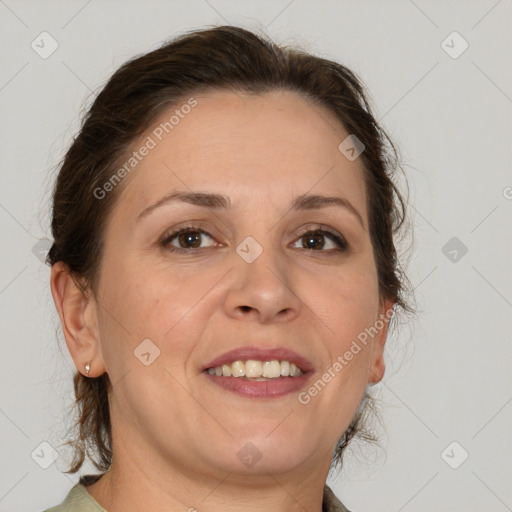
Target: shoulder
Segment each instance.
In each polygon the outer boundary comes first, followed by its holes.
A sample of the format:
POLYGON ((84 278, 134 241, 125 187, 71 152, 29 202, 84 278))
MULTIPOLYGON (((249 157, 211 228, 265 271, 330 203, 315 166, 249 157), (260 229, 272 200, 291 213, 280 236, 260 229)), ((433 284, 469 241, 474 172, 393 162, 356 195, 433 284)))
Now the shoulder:
POLYGON ((45 512, 107 512, 87 491, 85 485, 89 482, 88 477, 84 478, 71 489, 65 499, 61 504, 46 510, 45 512))
MULTIPOLYGON (((91 481, 89 477, 85 477, 80 483, 75 485, 70 491, 62 503, 43 512, 107 512, 87 491, 85 485, 91 481)), ((322 507, 322 512, 350 512, 336 496, 327 484, 324 488, 322 507)))
POLYGON ((327 484, 324 487, 322 507, 322 512, 350 512, 336 496, 327 484))

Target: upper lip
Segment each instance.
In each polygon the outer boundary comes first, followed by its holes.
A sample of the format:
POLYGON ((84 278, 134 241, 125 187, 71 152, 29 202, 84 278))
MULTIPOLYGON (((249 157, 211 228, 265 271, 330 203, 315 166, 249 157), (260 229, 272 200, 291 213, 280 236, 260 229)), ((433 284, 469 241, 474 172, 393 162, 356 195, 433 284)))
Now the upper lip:
POLYGON ((312 363, 306 358, 298 354, 292 350, 281 347, 270 349, 264 349, 253 346, 246 346, 231 350, 213 359, 202 368, 203 371, 207 369, 229 364, 239 360, 249 360, 270 361, 274 360, 283 361, 288 361, 293 363, 306 373, 314 369, 312 363))

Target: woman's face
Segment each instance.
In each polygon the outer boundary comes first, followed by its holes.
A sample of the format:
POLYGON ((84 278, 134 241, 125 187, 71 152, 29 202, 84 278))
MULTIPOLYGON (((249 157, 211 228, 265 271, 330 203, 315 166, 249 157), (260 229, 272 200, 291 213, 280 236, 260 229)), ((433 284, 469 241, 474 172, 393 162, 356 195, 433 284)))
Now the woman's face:
MULTIPOLYGON (((114 442, 152 460, 153 467, 171 467, 198 472, 277 473, 316 467, 327 473, 335 443, 350 423, 369 382, 381 379, 384 369, 382 358, 386 327, 365 343, 357 340, 392 304, 379 302, 377 276, 370 237, 361 159, 349 160, 337 147, 349 135, 330 112, 311 104, 295 93, 278 91, 257 96, 218 91, 195 96, 197 106, 180 110, 179 122, 173 119, 172 129, 154 131, 180 107, 170 108, 133 149, 151 145, 147 135, 156 143, 129 173, 106 227, 98 290, 98 337, 105 368, 112 383, 111 401, 114 442), (236 377, 213 376, 203 369, 211 361, 229 351, 246 347, 290 350, 310 362, 312 369, 297 381, 299 388, 285 393, 275 381, 244 381, 257 393, 280 391, 273 396, 252 396, 220 386, 236 377), (330 369, 330 379, 310 394, 308 390, 330 369), (343 198, 337 203, 310 199, 306 196, 343 198), (176 231, 188 227, 188 231, 174 237, 176 231)), ((235 356, 234 360, 259 358, 235 356)), ((282 377, 283 383, 296 377, 282 377)))

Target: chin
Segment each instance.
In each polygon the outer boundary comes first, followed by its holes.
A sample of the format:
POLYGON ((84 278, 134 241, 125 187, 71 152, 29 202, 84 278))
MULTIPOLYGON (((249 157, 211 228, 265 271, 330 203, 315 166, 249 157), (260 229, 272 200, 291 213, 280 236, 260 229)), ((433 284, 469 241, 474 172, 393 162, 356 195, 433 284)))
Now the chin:
POLYGON ((229 469, 237 473, 248 474, 260 474, 265 475, 269 473, 284 473, 294 469, 299 466, 304 462, 306 453, 308 453, 306 441, 301 441, 298 437, 289 435, 284 436, 277 433, 268 435, 264 434, 263 436, 260 429, 257 436, 242 438, 238 437, 238 442, 233 443, 233 450, 235 454, 235 465, 229 469), (296 449, 300 446, 300 450, 296 449))

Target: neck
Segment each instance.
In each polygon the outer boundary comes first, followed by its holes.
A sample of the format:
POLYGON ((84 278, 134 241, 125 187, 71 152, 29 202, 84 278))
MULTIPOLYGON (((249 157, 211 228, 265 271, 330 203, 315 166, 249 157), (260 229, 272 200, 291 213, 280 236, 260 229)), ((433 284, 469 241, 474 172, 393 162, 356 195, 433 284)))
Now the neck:
POLYGON ((237 511, 252 512, 264 510, 268 512, 321 512, 324 486, 327 478, 330 460, 321 467, 309 464, 307 468, 296 468, 293 472, 275 473, 265 471, 257 473, 243 474, 223 470, 174 465, 167 460, 156 461, 147 456, 147 450, 140 453, 130 444, 130 450, 122 450, 123 446, 117 443, 114 461, 110 469, 99 481, 87 487, 88 492, 104 508, 109 512, 138 512, 142 510, 150 510, 155 512, 171 510, 207 510, 211 512, 233 512, 237 511))

